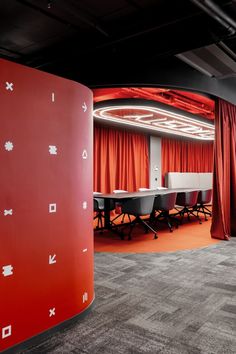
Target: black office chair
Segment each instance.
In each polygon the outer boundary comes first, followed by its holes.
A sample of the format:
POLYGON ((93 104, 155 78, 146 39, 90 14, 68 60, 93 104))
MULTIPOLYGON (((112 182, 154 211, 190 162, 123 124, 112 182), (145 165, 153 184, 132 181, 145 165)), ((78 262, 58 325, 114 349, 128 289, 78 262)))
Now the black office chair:
MULTIPOLYGON (((114 218, 112 219, 112 223, 114 223, 114 221, 120 218, 121 217, 122 217, 121 222, 121 223, 125 223, 124 222, 126 214, 122 212, 120 212, 118 211, 118 215, 114 218)), ((115 207, 116 211, 119 210, 122 210, 122 201, 117 202, 117 200, 115 203, 115 207)), ((128 191, 126 190, 113 190, 113 193, 128 193, 128 191)), ((131 221, 131 219, 129 214, 127 214, 127 216, 129 220, 130 223, 131 221)))
POLYGON ((205 218, 205 221, 207 221, 207 215, 212 216, 212 212, 207 207, 210 203, 211 205, 212 195, 212 190, 210 189, 206 190, 199 191, 197 202, 197 203, 194 208, 194 211, 196 211, 198 216, 198 213, 203 213, 205 218))
POLYGON ((160 222, 168 223, 167 224, 171 233, 173 230, 172 224, 173 222, 177 228, 179 224, 179 220, 169 213, 169 211, 175 208, 177 193, 175 192, 171 192, 173 193, 168 193, 156 196, 154 202, 154 212, 159 212, 159 213, 155 218, 155 223, 159 221, 160 222))
POLYGON ((93 201, 94 205, 93 209, 96 214, 94 217, 94 220, 98 220, 96 228, 102 228, 103 226, 103 221, 104 217, 103 213, 105 209, 104 204, 104 199, 100 198, 94 198, 93 201))
POLYGON ((180 211, 178 207, 174 208, 179 212, 173 215, 175 215, 175 216, 179 215, 181 218, 181 224, 183 220, 185 214, 187 214, 189 222, 190 220, 190 215, 192 215, 196 218, 197 218, 200 224, 202 224, 202 222, 199 216, 194 214, 193 212, 194 208, 197 203, 197 199, 198 197, 199 191, 191 191, 187 192, 181 192, 177 193, 176 204, 176 205, 184 208, 180 209, 180 211))
POLYGON ((136 223, 142 224, 144 227, 147 233, 149 229, 150 230, 154 233, 154 239, 157 239, 157 234, 155 230, 145 221, 140 217, 142 216, 149 215, 152 213, 154 201, 155 196, 147 196, 143 197, 137 197, 124 201, 122 207, 122 212, 131 215, 135 216, 135 218, 130 224, 130 230, 128 236, 128 240, 131 240, 131 237, 132 231, 136 223))
MULTIPOLYGON (((96 215, 94 216, 94 220, 98 219, 98 223, 97 224, 96 229, 100 228, 101 230, 103 227, 103 221, 105 218, 104 214, 105 210, 105 203, 103 198, 100 198, 98 197, 93 199, 94 201, 94 212, 96 212, 96 215)), ((109 205, 109 211, 110 211, 114 210, 115 206, 115 204, 113 200, 110 200, 109 205)), ((101 193, 99 193, 94 193, 94 195, 97 195, 101 193)), ((112 222, 111 220, 111 225, 116 225, 112 222)))

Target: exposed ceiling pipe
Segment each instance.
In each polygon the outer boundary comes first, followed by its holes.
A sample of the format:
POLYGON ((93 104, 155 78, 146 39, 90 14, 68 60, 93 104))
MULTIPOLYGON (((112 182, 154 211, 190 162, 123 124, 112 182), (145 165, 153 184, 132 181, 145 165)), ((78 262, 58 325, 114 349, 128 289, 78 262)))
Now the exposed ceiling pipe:
POLYGON ((236 22, 230 17, 217 5, 212 1, 210 0, 191 0, 191 2, 198 6, 200 8, 219 23, 225 28, 226 28, 230 35, 234 35, 236 32, 236 22))

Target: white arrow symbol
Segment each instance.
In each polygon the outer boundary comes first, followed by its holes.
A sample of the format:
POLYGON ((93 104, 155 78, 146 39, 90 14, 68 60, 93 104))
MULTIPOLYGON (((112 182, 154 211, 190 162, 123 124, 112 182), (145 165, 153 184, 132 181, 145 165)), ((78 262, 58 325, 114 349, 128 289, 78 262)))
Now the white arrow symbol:
POLYGON ((49 264, 53 264, 56 263, 56 254, 52 255, 54 256, 50 255, 49 256, 49 264))
POLYGON ((84 102, 82 106, 83 111, 86 112, 87 110, 87 106, 85 102, 84 102))

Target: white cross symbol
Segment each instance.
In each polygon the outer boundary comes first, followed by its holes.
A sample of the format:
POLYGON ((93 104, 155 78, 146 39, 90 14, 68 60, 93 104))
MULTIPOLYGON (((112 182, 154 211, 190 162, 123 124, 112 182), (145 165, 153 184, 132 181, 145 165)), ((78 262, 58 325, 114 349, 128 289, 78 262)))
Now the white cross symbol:
POLYGON ((5 208, 4 212, 4 216, 11 215, 13 215, 13 209, 6 210, 5 208))
POLYGON ((13 83, 6 82, 6 90, 8 90, 13 91, 13 83))
POLYGON ((13 274, 13 266, 11 265, 6 265, 2 267, 2 273, 4 277, 9 276, 13 274))
POLYGON ((51 308, 53 309, 49 309, 49 317, 55 316, 55 308, 51 308))

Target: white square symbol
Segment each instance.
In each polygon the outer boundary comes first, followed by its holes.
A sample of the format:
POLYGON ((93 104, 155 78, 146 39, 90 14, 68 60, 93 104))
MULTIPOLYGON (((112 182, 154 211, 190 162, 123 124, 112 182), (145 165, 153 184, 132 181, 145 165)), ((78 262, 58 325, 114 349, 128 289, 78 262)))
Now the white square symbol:
POLYGON ((2 339, 6 338, 7 337, 11 336, 12 333, 11 328, 12 330, 11 325, 10 325, 8 326, 7 326, 3 328, 2 329, 2 339))
POLYGON ((49 213, 56 213, 56 203, 51 203, 53 204, 49 204, 49 213))

